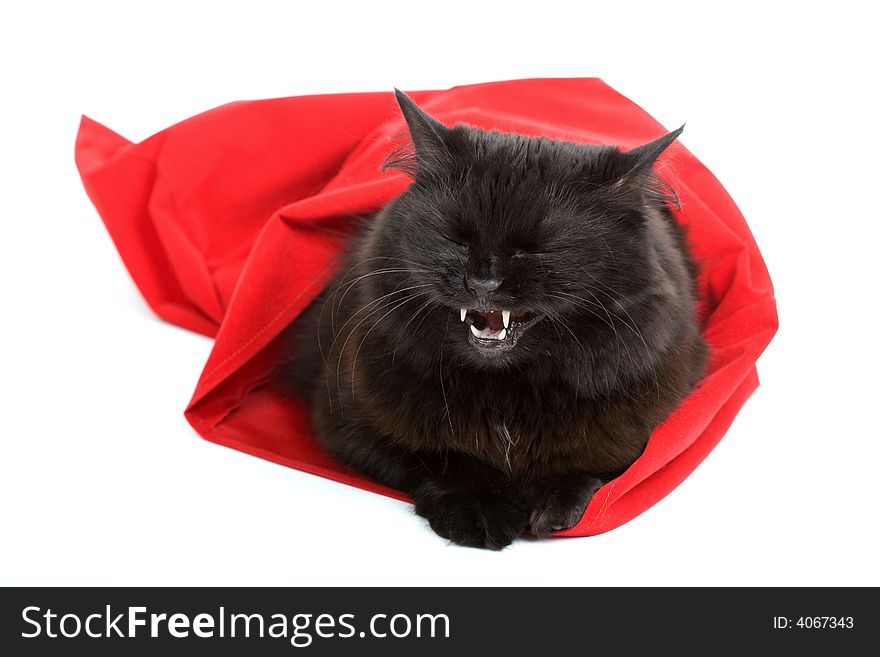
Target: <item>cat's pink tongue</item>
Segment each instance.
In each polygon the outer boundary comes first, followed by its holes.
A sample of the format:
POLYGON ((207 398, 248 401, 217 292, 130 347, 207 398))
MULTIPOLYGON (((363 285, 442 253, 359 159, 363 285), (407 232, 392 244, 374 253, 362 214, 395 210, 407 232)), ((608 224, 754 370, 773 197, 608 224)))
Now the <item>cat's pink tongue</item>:
POLYGON ((490 328, 493 333, 497 333, 503 328, 503 319, 500 312, 490 312, 482 314, 486 320, 487 328, 490 328))

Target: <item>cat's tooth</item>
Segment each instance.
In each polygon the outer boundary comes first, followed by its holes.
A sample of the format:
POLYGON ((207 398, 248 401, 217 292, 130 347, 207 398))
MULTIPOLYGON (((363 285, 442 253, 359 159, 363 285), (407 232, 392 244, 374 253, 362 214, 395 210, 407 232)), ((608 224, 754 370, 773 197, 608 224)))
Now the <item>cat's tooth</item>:
POLYGON ((472 333, 475 337, 482 337, 480 336, 480 332, 478 329, 477 330, 473 324, 470 324, 470 329, 472 333))
POLYGON ((502 310, 503 325, 505 329, 508 328, 510 320, 511 311, 509 310, 502 310))
POLYGON ((497 335, 496 339, 500 340, 504 340, 506 338, 507 330, 503 328, 497 335))
POLYGON ((460 316, 461 322, 464 322, 466 317, 467 311, 466 307, 465 309, 463 306, 460 310, 460 316))

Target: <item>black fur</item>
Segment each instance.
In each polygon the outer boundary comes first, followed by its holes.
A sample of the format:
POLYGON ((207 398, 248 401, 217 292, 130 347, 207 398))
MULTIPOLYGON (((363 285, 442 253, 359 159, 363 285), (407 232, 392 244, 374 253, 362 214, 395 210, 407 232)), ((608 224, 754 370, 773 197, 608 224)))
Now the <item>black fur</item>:
POLYGON ((682 129, 631 151, 489 132, 463 125, 447 129, 398 91, 398 99, 414 143, 414 150, 394 152, 388 163, 413 174, 412 186, 368 223, 351 246, 338 277, 290 329, 295 341, 286 370, 313 408, 313 425, 322 443, 338 459, 382 483, 411 494, 417 510, 438 534, 460 544, 499 549, 528 529, 538 536, 575 525, 599 486, 623 472, 641 454, 653 429, 667 417, 702 375, 707 352, 695 317, 694 268, 681 230, 667 207, 678 198, 651 173, 654 161, 682 129), (498 326, 503 308, 517 316, 504 340, 474 339, 470 327, 498 326), (470 309, 466 323, 460 322, 461 307, 470 309))

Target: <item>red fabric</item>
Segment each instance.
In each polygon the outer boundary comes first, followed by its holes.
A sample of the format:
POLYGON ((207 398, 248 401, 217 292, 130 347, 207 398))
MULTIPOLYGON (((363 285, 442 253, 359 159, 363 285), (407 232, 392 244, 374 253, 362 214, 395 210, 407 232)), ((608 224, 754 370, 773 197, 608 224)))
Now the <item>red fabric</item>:
MULTIPOLYGON (((307 410, 260 387, 273 363, 278 333, 308 305, 330 278, 350 215, 375 211, 404 190, 409 182, 401 173, 380 173, 381 161, 407 133, 391 92, 300 97, 229 104, 188 119, 135 145, 84 116, 76 142, 76 161, 85 186, 142 294, 160 318, 217 339, 185 414, 203 438, 283 464, 391 496, 406 498, 341 466, 323 452, 310 429, 307 410)), ((580 523, 563 535, 592 535, 615 528, 648 508, 677 486, 715 446, 748 396, 759 385, 754 362, 776 332, 777 319, 770 277, 743 217, 718 180, 678 142, 664 154, 661 170, 681 195, 681 213, 702 268, 701 313, 712 355, 709 372, 700 385, 652 436, 646 451, 630 469, 597 492, 580 523)), ((504 131, 631 148, 666 132, 647 113, 597 79, 536 79, 482 84, 411 94, 415 101, 448 125, 463 122, 504 131)))

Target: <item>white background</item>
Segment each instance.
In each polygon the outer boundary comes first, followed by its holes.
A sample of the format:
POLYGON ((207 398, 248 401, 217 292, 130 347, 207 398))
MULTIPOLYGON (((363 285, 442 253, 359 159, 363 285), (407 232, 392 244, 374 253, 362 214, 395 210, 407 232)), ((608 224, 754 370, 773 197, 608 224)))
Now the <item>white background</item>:
POLYGON ((878 585, 877 470, 880 442, 878 407, 878 130, 876 22, 855 3, 737 3, 721 11, 716 3, 556 3, 410 2, 323 3, 319 2, 3 3, 0 13, 0 269, 0 405, 0 584, 280 585, 285 584, 878 585), (212 342, 156 320, 142 302, 81 186, 72 157, 79 115, 84 112, 136 142, 190 115, 232 100, 327 92, 429 88, 533 76, 599 76, 672 128, 687 120, 683 143, 715 172, 741 207, 762 249, 776 286, 782 328, 758 365, 763 383, 707 462, 661 503, 623 528, 595 538, 519 542, 499 554, 446 545, 406 505, 203 442, 181 416, 212 342))

